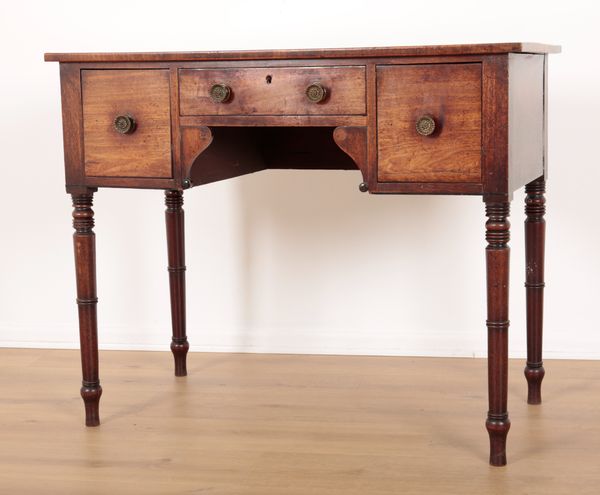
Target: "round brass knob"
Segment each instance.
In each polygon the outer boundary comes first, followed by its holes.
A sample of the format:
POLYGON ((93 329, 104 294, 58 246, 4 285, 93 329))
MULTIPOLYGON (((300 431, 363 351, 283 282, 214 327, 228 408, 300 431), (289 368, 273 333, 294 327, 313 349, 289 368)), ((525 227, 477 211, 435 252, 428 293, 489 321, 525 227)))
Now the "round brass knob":
POLYGON ((423 136, 429 136, 433 134, 436 128, 436 123, 434 119, 431 115, 424 115, 419 118, 416 123, 416 129, 417 133, 423 136))
POLYGON ((309 101, 315 103, 319 103, 323 101, 327 95, 327 90, 320 83, 316 82, 309 85, 306 89, 306 95, 309 101))
POLYGON ((129 134, 134 132, 136 127, 136 123, 134 118, 129 115, 119 115, 115 117, 113 122, 113 126, 116 131, 121 134, 129 134))
POLYGON ((368 184, 365 182, 361 182, 359 185, 359 191, 362 192, 367 192, 368 190, 368 184))
POLYGON ((210 98, 216 103, 225 103, 230 100, 231 94, 231 88, 225 84, 221 83, 213 84, 210 89, 209 94, 210 98))

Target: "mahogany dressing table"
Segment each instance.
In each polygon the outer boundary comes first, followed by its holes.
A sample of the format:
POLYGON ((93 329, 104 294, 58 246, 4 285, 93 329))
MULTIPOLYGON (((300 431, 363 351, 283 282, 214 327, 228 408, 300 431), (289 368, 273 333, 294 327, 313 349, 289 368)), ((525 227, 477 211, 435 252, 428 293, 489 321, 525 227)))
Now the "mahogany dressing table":
POLYGON ((319 169, 360 170, 363 180, 358 189, 374 194, 436 194, 481 195, 485 204, 489 406, 486 423, 490 439, 490 463, 496 467, 506 464, 506 439, 510 424, 507 409, 509 250, 509 210, 513 192, 525 185, 525 215, 527 324, 527 361, 525 369, 529 404, 541 403, 544 268, 547 87, 547 54, 560 52, 559 47, 526 43, 350 49, 161 53, 49 53, 44 60, 60 62, 66 181, 66 188, 73 201, 74 244, 83 378, 81 393, 85 406, 86 426, 99 426, 99 400, 102 392, 98 369, 97 308, 93 195, 99 187, 151 188, 165 190, 168 257, 172 322, 172 349, 177 377, 186 375, 186 324, 183 190, 266 169, 319 169))

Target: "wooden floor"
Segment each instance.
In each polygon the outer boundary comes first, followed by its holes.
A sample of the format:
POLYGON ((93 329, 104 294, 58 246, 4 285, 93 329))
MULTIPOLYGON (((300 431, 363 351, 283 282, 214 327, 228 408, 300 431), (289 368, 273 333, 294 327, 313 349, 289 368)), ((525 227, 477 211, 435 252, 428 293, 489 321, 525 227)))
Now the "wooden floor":
POLYGON ((0 349, 0 494, 38 494, 220 494, 242 495, 507 494, 600 494, 600 361, 548 361, 543 406, 526 406, 522 362, 512 362, 509 395, 511 419, 507 468, 492 468, 487 465, 488 443, 484 423, 486 408, 486 364, 484 360, 456 359, 222 354, 190 354, 188 378, 172 377, 170 353, 134 352, 101 352, 102 395, 100 428, 85 428, 78 390, 79 366, 77 351, 0 349))

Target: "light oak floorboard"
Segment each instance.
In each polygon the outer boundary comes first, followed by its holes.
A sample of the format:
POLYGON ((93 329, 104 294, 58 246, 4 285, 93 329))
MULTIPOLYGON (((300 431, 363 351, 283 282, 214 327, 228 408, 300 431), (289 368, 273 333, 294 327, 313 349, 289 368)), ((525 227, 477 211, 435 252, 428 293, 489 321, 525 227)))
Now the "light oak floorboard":
POLYGON ((464 359, 191 353, 188 358, 188 377, 174 378, 170 353, 101 351, 101 379, 104 391, 101 401, 101 427, 84 428, 83 405, 78 393, 80 372, 77 350, 0 349, 0 494, 139 494, 284 495, 461 494, 600 494, 600 361, 547 361, 542 406, 527 406, 522 360, 510 361, 509 406, 512 424, 508 439, 508 467, 492 468, 487 465, 488 441, 484 425, 487 403, 485 359, 464 359))

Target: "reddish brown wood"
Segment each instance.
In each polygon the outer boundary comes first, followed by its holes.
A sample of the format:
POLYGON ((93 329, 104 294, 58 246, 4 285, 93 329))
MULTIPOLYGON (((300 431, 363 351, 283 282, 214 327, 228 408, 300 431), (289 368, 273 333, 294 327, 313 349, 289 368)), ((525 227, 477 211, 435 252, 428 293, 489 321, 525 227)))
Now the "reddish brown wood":
POLYGON ((83 124, 81 98, 80 70, 78 66, 70 64, 60 64, 63 137, 65 173, 67 189, 70 185, 77 186, 82 186, 85 182, 83 164, 83 124))
POLYGON ((165 195, 166 212, 165 212, 168 254, 168 266, 170 290, 172 325, 172 337, 171 348, 174 358, 176 376, 187 376, 186 359, 189 348, 186 332, 186 328, 185 257, 184 219, 183 202, 183 194, 177 190, 166 190, 165 195))
POLYGON ((411 194, 426 194, 459 195, 481 195, 483 190, 482 185, 475 183, 447 183, 425 182, 378 182, 373 189, 369 183, 369 191, 375 193, 411 194))
POLYGON ((182 126, 188 127, 195 126, 201 126, 218 127, 222 126, 259 127, 327 127, 350 126, 365 126, 367 121, 366 116, 362 115, 281 115, 277 116, 257 115, 238 115, 234 116, 228 115, 221 115, 217 116, 180 116, 179 120, 182 126))
POLYGON ((256 129, 244 127, 218 127, 212 128, 202 127, 200 128, 183 128, 182 137, 182 154, 185 158, 184 169, 186 176, 190 181, 190 185, 195 186, 232 178, 265 169, 264 157, 259 153, 259 143, 256 129))
POLYGON ((339 170, 357 170, 357 165, 352 158, 339 147, 335 141, 335 128, 329 127, 311 127, 307 128, 301 127, 296 128, 264 127, 256 130, 256 138, 259 148, 259 153, 263 158, 268 169, 316 169, 339 170))
POLYGON ((173 334, 172 343, 176 375, 186 374, 185 285, 184 234, 182 189, 266 169, 279 168, 361 170, 369 192, 393 194, 480 194, 486 203, 489 360, 489 410, 486 425, 491 439, 490 464, 499 465, 506 463, 506 438, 510 425, 507 409, 509 206, 513 191, 527 183, 526 230, 528 324, 528 358, 525 372, 529 385, 529 403, 540 403, 543 290, 543 177, 546 171, 547 53, 558 52, 558 47, 507 42, 503 44, 322 50, 284 50, 253 52, 218 52, 122 54, 46 54, 46 60, 60 60, 67 189, 74 197, 76 230, 75 237, 83 369, 87 424, 98 424, 98 401, 101 391, 98 374, 92 196, 94 186, 166 189, 166 217, 173 334), (119 136, 111 134, 108 116, 121 111, 143 116, 137 147, 131 148, 133 135, 119 136), (225 105, 212 104, 205 95, 213 82, 231 83, 234 97, 225 105), (423 114, 433 114, 441 125, 431 139, 414 133, 415 120, 423 114), (304 96, 305 84, 320 82, 330 89, 329 99, 317 104, 309 103, 304 96), (137 80, 136 74, 144 80, 142 86, 126 82, 137 80))
POLYGON ((339 127, 334 130, 333 139, 340 148, 351 157, 362 174, 364 183, 368 184, 368 159, 367 155, 368 145, 368 134, 367 127, 339 127))
MULTIPOLYGON (((519 174, 520 165, 506 167, 505 162, 531 164, 531 171, 535 168, 532 160, 509 160, 509 149, 526 149, 533 153, 534 146, 528 144, 540 139, 528 139, 528 129, 540 133, 529 125, 521 126, 521 133, 515 130, 521 118, 508 119, 509 109, 520 108, 523 98, 519 96, 533 88, 538 91, 537 76, 528 78, 527 74, 539 72, 535 56, 511 53, 496 45, 492 52, 466 47, 460 52, 448 54, 433 47, 415 51, 384 55, 376 50, 355 50, 353 58, 328 58, 327 51, 319 51, 319 56, 305 59, 230 59, 228 51, 221 60, 199 59, 195 61, 141 61, 113 62, 109 56, 103 63, 95 62, 60 64, 64 96, 65 127, 65 152, 68 187, 126 187, 172 189, 186 188, 184 173, 186 167, 181 156, 181 129, 188 127, 278 127, 355 127, 366 126, 369 139, 368 174, 376 174, 379 160, 377 154, 378 143, 386 139, 377 135, 377 112, 386 106, 377 105, 377 66, 393 65, 407 69, 422 66, 482 65, 481 121, 482 129, 482 182, 476 183, 456 178, 456 182, 447 182, 434 166, 444 152, 422 160, 424 165, 416 170, 420 178, 413 176, 411 182, 399 181, 406 172, 400 161, 388 158, 388 164, 401 174, 391 182, 377 182, 377 176, 369 177, 369 191, 375 193, 485 194, 486 198, 500 200, 510 198, 513 190, 522 186, 526 174, 519 174), (109 73, 148 72, 169 72, 170 110, 173 164, 171 178, 152 177, 150 170, 143 172, 144 176, 134 177, 140 167, 135 156, 123 164, 125 175, 97 176, 86 174, 80 155, 83 151, 81 129, 76 128, 83 123, 79 72, 109 73), (367 115, 257 115, 250 104, 248 112, 240 115, 179 116, 179 73, 210 70, 231 71, 242 74, 251 69, 261 70, 279 69, 287 71, 314 69, 323 72, 335 68, 344 69, 343 65, 366 68, 367 115), (529 67, 530 59, 536 70, 529 67)), ((407 145, 398 143, 392 150, 406 153, 407 145)), ((118 168, 111 170, 102 168, 100 173, 121 174, 118 168)), ((528 119, 533 122, 546 121, 537 116, 528 119)), ((538 110, 538 106, 525 114, 530 116, 538 110)), ((400 88, 393 96, 402 95, 404 91, 400 88)), ((256 171, 256 167, 249 167, 247 173, 256 171)), ((512 157, 525 155, 513 152, 512 157)), ((409 170, 409 176, 414 175, 415 170, 409 170)))
POLYGON ((169 70, 83 70, 81 78, 82 82, 83 128, 85 159, 85 172, 87 176, 112 177, 139 177, 172 178, 170 95, 169 88, 169 70), (128 115, 135 119, 136 125, 134 132, 127 134, 120 134, 113 127, 115 116, 128 115))
MULTIPOLYGON (((179 113, 179 86, 178 82, 179 76, 179 68, 170 66, 169 71, 170 102, 171 137, 172 159, 172 177, 176 184, 179 184, 185 187, 184 181, 187 177, 184 177, 183 162, 181 155, 181 148, 179 144, 181 141, 181 125, 179 113)), ((170 187, 176 190, 177 187, 170 187)))
POLYGON ((495 55, 486 58, 483 63, 482 70, 482 134, 483 162, 482 167, 484 200, 497 201, 504 201, 512 199, 508 184, 508 140, 509 128, 508 115, 509 111, 508 64, 508 55, 495 55))
POLYGON ((525 374, 528 385, 528 404, 541 404, 541 383, 545 374, 542 357, 542 350, 544 283, 545 222, 545 179, 541 177, 526 185, 525 211, 526 215, 525 226, 526 280, 527 316, 527 361, 525 369, 525 374))
POLYGON ((347 115, 365 114, 365 66, 346 66, 344 67, 306 67, 284 68, 277 67, 226 69, 182 69, 179 76, 180 94, 180 113, 187 116, 200 115, 347 115), (212 86, 217 83, 224 84, 231 89, 231 97, 227 102, 217 103, 212 100, 209 93, 212 86), (323 102, 315 103, 309 101, 306 95, 306 88, 316 82, 325 87, 327 95, 323 102))
MULTIPOLYGON (((358 164, 335 143, 334 127, 296 127, 217 126, 213 127, 182 127, 182 156, 184 160, 185 177, 189 177, 191 185, 195 186, 231 178, 269 168, 302 169, 334 169, 349 170, 356 169, 358 164)), ((357 159, 360 155, 357 146, 357 159)))
POLYGON ((488 243, 486 250, 487 280, 487 296, 488 316, 487 320, 488 336, 488 381, 489 407, 486 425, 490 439, 490 465, 501 466, 506 464, 506 439, 510 426, 507 407, 508 369, 508 330, 509 262, 510 250, 508 244, 510 236, 510 224, 508 220, 510 202, 486 202, 486 239, 488 243))
POLYGON ((426 65, 381 65, 377 67, 377 89, 378 181, 383 182, 481 183, 481 64, 430 64, 426 65), (416 131, 416 122, 424 115, 432 117, 436 123, 434 134, 423 136, 416 131))
POLYGON ((183 179, 191 182, 191 169, 196 159, 213 142, 213 136, 210 127, 202 126, 196 127, 180 127, 180 151, 183 179))
POLYGON ((96 260, 95 254, 94 213, 92 209, 93 201, 93 189, 82 193, 72 195, 73 207, 74 247, 77 287, 77 303, 78 307, 82 370, 83 377, 81 391, 81 395, 85 404, 86 426, 96 426, 100 425, 99 412, 99 402, 102 392, 99 379, 97 324, 96 260))
POLYGON ((170 52, 124 53, 45 53, 44 61, 75 62, 109 62, 186 61, 245 60, 249 59, 260 60, 323 58, 349 58, 369 56, 376 57, 431 56, 440 56, 478 54, 519 53, 559 53, 561 47, 536 43, 510 42, 506 43, 447 45, 355 48, 329 49, 303 49, 281 50, 240 51, 170 52))

